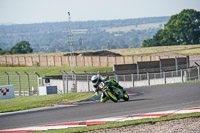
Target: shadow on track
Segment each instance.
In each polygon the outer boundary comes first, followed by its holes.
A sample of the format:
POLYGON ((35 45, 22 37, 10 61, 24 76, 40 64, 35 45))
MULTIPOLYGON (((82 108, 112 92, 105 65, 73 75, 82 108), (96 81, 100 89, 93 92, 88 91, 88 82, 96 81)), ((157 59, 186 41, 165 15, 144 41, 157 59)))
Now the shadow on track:
POLYGON ((132 99, 128 101, 117 101, 120 102, 129 102, 140 101, 151 100, 153 99, 132 99))

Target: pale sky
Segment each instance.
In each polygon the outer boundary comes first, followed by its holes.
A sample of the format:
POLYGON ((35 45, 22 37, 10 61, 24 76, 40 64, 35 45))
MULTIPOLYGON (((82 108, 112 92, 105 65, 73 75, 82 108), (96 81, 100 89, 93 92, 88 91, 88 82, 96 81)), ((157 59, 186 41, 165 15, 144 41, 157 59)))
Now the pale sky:
POLYGON ((134 18, 151 17, 166 16, 170 16, 178 13, 184 9, 194 9, 200 12, 200 0, 0 0, 0 24, 4 23, 25 24, 30 23, 53 22, 57 22, 68 21, 68 16, 67 12, 71 12, 71 20, 74 21, 103 20, 123 19, 134 18))

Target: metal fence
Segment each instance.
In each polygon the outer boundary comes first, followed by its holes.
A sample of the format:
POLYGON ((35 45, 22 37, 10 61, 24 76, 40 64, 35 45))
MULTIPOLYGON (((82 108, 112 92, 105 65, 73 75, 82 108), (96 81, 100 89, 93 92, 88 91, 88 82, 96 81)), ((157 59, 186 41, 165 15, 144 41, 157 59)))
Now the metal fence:
MULTIPOLYGON (((200 66, 190 68, 186 69, 181 69, 174 71, 164 71, 157 73, 151 73, 146 71, 146 73, 138 74, 123 72, 127 74, 123 74, 121 71, 120 74, 119 74, 115 72, 111 73, 105 73, 102 75, 109 75, 110 79, 115 79, 121 85, 126 88, 130 87, 139 86, 144 86, 153 85, 164 84, 182 82, 194 80, 200 80, 200 66)), ((88 92, 92 91, 92 84, 90 80, 93 74, 85 72, 85 74, 78 75, 78 74, 73 73, 74 79, 74 81, 72 81, 72 74, 69 74, 65 72, 62 72, 62 85, 60 85, 59 89, 64 93, 83 92, 88 92)))
POLYGON ((28 96, 37 94, 38 90, 38 77, 37 75, 33 73, 31 74, 26 72, 22 73, 14 72, 3 72, 5 73, 0 73, 0 86, 7 85, 13 85, 15 89, 15 95, 24 96, 28 96))
MULTIPOLYGON (((76 74, 75 72, 71 73, 68 73, 62 70, 61 75, 56 77, 58 78, 50 79, 49 82, 45 83, 47 79, 45 77, 41 77, 36 73, 28 73, 8 72, 0 73, 0 86, 7 85, 14 85, 15 91, 15 95, 23 96, 38 95, 38 90, 40 86, 57 86, 58 91, 58 95, 60 93, 68 93, 85 92, 89 92, 93 91, 93 87, 91 82, 90 80, 92 76, 93 75, 97 73, 92 73, 86 72, 82 74, 76 74)), ((106 73, 102 73, 103 76, 108 75, 111 79, 115 79, 119 84, 125 88, 133 87, 138 86, 144 86, 162 84, 174 83, 178 82, 182 82, 194 80, 200 80, 200 66, 196 66, 186 69, 181 69, 174 71, 164 71, 157 73, 151 73, 147 71, 144 70, 144 72, 139 74, 123 72, 118 73, 114 72, 106 73)))
POLYGON ((117 80, 119 83, 120 84, 125 87, 141 86, 156 85, 161 84, 165 84, 181 82, 189 81, 194 80, 200 80, 200 78, 199 67, 192 67, 194 68, 175 70, 177 71, 170 71, 164 72, 164 71, 160 73, 151 73, 147 72, 142 74, 134 74, 118 75, 116 74, 113 76, 110 77, 117 80))
POLYGON ((60 90, 59 87, 58 82, 60 81, 56 80, 51 80, 52 85, 56 85, 57 83, 58 87, 58 91, 59 90, 61 91, 59 92, 67 93, 84 92, 88 92, 92 91, 92 85, 90 80, 92 76, 92 74, 90 73, 85 72, 84 74, 77 74, 74 72, 71 74, 68 73, 64 71, 60 73, 62 73, 62 84, 64 85, 61 85, 60 90))

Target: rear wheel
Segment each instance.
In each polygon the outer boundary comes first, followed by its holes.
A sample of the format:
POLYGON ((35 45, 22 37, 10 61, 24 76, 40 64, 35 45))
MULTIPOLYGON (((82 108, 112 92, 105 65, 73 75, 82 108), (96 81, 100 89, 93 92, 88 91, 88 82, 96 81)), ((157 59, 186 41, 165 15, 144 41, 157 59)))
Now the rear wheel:
POLYGON ((117 102, 118 100, 116 96, 111 92, 108 90, 106 90, 105 93, 108 98, 114 102, 117 102))

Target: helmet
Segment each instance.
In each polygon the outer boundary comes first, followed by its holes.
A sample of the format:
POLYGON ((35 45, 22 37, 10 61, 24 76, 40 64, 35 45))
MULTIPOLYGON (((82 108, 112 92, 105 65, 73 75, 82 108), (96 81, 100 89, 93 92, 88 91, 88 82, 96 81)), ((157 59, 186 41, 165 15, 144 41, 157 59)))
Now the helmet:
POLYGON ((98 84, 100 77, 97 75, 93 75, 91 79, 91 80, 94 85, 98 84))

